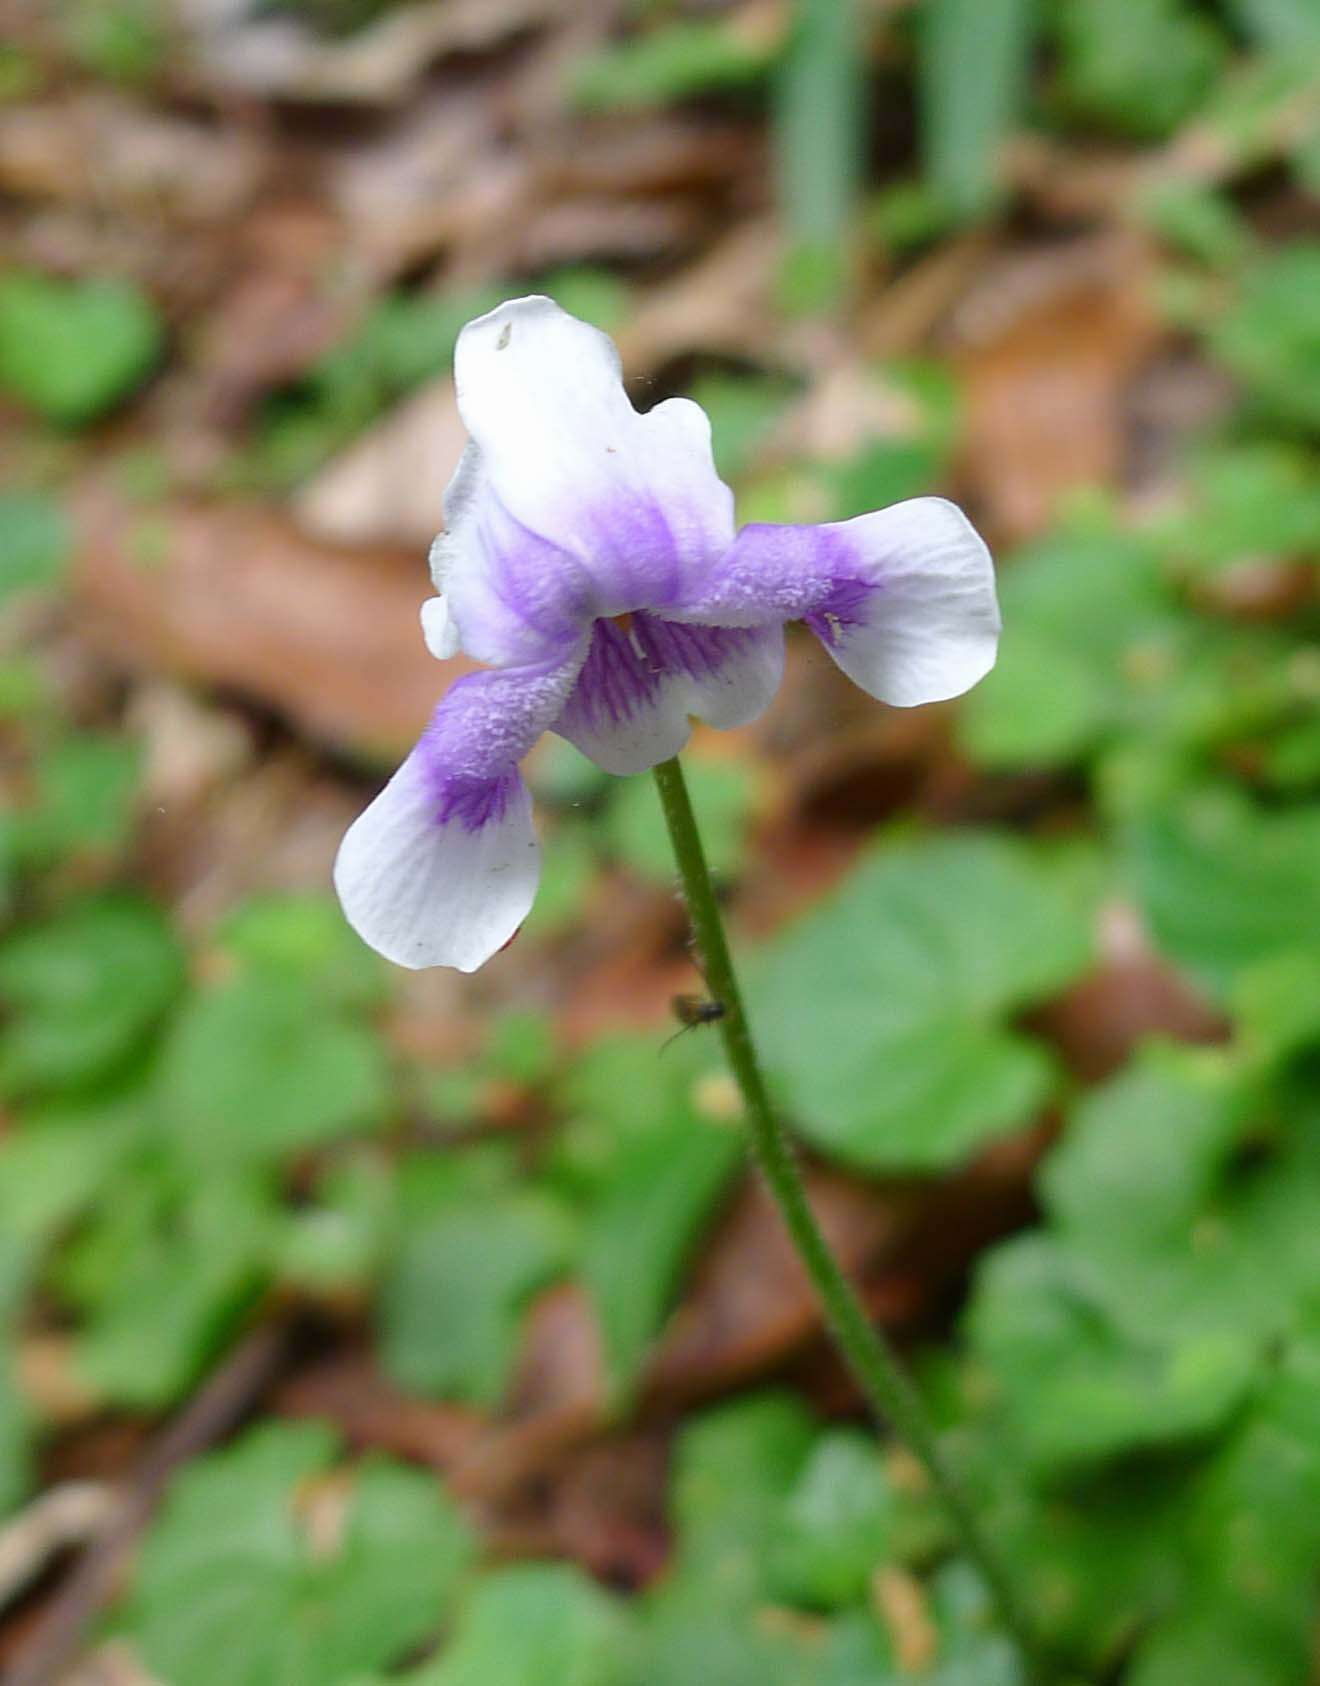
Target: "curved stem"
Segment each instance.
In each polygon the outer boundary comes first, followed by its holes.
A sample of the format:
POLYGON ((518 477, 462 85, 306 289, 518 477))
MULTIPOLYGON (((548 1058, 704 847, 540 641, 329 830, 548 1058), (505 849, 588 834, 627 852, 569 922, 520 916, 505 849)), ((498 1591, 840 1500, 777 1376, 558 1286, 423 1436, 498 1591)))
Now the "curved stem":
POLYGON ((913 1386, 881 1332, 873 1324, 830 1250, 811 1209, 788 1140, 772 1108, 747 1019, 682 768, 675 757, 653 769, 709 988, 726 1009, 719 1023, 728 1061, 743 1098, 754 1151, 798 1253, 812 1281, 836 1341, 875 1418, 888 1421, 924 1467, 960 1539, 963 1551, 981 1574, 1005 1626, 1018 1644, 1031 1679, 1043 1683, 1053 1677, 1010 1579, 945 1458, 936 1433, 913 1386))

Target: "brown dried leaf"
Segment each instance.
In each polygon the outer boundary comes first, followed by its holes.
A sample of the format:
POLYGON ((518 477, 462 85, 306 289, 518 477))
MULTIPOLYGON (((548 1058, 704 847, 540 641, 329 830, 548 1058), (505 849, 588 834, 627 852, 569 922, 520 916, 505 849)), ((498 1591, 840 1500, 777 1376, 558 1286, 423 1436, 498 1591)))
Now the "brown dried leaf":
POLYGON ((1157 342, 1160 328, 1148 296, 1149 255, 1139 241, 1106 237, 994 264, 956 315, 954 365, 962 379, 966 399, 965 478, 994 535, 1009 542, 1027 538, 1046 527, 1062 494, 1081 485, 1116 485, 1121 478, 1126 447, 1123 406, 1128 385, 1157 342))
POLYGON ((423 554, 442 522, 442 489, 467 443, 467 433, 458 414, 452 381, 447 377, 420 390, 339 454, 293 498, 292 511, 304 530, 318 538, 338 544, 407 544, 423 554))
POLYGON ((485 51, 524 30, 562 17, 561 0, 425 0, 385 12, 376 22, 342 39, 326 38, 295 17, 266 17, 252 21, 248 0, 177 0, 181 20, 188 32, 193 73, 207 89, 264 98, 312 102, 336 101, 357 105, 393 104, 403 100, 418 85, 429 66, 447 54, 485 51))
POLYGON ((288 200, 255 213, 235 234, 226 283, 193 342, 193 362, 198 376, 196 406, 208 422, 232 426, 241 420, 254 402, 273 387, 293 381, 341 339, 360 307, 366 280, 359 278, 357 291, 346 286, 328 289, 325 274, 339 261, 345 233, 335 217, 313 203, 288 200))
POLYGON ((242 505, 177 504, 141 514, 101 484, 86 488, 75 500, 80 535, 75 584, 89 630, 114 656, 212 685, 230 687, 280 712, 319 740, 386 754, 413 741, 446 684, 468 667, 461 659, 439 667, 424 647, 416 617, 428 588, 424 566, 416 553, 335 550, 315 543, 269 512, 242 505))
POLYGON ((440 1469, 448 1469, 462 1458, 480 1429, 480 1418, 461 1407, 421 1400, 401 1392, 387 1379, 368 1352, 354 1350, 322 1360, 286 1380, 273 1396, 272 1409, 280 1414, 330 1419, 352 1445, 382 1450, 440 1469))
POLYGON ((1100 1082, 1124 1065, 1142 1042, 1156 1035, 1193 1043, 1218 1043, 1227 1039, 1231 1026, 1154 947, 1135 908, 1117 902, 1104 909, 1099 923, 1100 959, 1097 969, 1032 1017, 1034 1024, 1057 1044, 1071 1067, 1086 1081, 1100 1082))
POLYGON ((263 168, 256 144, 236 125, 220 126, 151 109, 99 88, 37 103, 17 103, 0 109, 0 187, 19 198, 93 205, 104 215, 108 210, 196 222, 216 221, 239 213, 255 193, 263 168))
POLYGON ((501 145, 499 116, 486 85, 479 83, 443 91, 406 108, 384 132, 345 148, 329 162, 328 190, 348 229, 356 260, 375 276, 389 277, 453 241, 470 239, 473 230, 500 220, 521 195, 533 162, 519 151, 501 145))

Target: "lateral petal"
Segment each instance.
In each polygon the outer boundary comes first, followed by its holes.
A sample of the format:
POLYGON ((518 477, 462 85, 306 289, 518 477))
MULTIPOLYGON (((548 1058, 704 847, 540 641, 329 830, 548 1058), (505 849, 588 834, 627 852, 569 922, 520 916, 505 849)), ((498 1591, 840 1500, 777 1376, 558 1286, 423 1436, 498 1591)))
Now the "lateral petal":
POLYGON ((671 612, 675 618, 731 626, 754 626, 803 618, 842 669, 867 693, 900 707, 947 699, 970 689, 994 664, 1000 627, 992 560, 984 542, 958 507, 941 498, 919 498, 841 523, 812 526, 745 526, 706 589, 671 612))

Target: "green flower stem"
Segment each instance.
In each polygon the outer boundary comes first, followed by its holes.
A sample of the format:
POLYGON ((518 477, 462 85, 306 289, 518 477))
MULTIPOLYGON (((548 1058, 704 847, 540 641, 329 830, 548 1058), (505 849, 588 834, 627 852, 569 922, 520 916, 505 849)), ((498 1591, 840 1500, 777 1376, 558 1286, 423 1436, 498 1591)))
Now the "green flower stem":
POLYGON ((888 1422, 922 1463, 960 1539, 965 1555, 978 1569, 998 1609, 1003 1624, 1018 1643, 1030 1677, 1041 1684, 1054 1678, 1008 1575, 944 1457, 936 1433, 913 1386, 881 1333, 872 1323, 829 1248, 813 1214, 787 1138, 772 1107, 750 1030, 681 764, 676 757, 653 768, 709 990, 725 1009, 719 1024, 728 1061, 742 1095, 755 1154, 802 1261, 812 1281, 838 1345, 875 1418, 888 1422))

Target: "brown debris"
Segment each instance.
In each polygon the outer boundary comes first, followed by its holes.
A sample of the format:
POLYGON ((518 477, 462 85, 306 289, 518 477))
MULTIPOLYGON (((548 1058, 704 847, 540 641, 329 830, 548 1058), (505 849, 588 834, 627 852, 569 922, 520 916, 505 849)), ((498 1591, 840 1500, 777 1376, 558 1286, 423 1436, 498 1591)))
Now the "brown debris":
POLYGON ((309 102, 336 101, 356 105, 394 104, 409 96, 431 64, 447 54, 476 52, 499 44, 517 33, 561 15, 561 0, 426 0, 385 13, 378 21, 342 40, 326 39, 297 19, 277 17, 250 21, 246 0, 178 0, 181 19, 190 32, 191 72, 202 87, 221 93, 309 102))
POLYGON ((1100 924, 1100 961, 1097 969, 1033 1016, 1034 1026, 1056 1042, 1072 1069, 1089 1082, 1100 1082, 1124 1065, 1142 1042, 1158 1035, 1192 1043, 1219 1043, 1229 1036, 1229 1022, 1154 948, 1135 908, 1117 902, 1103 909, 1100 924))
POLYGON ((361 436, 317 474, 292 500, 292 513, 306 531, 317 538, 344 545, 403 544, 412 545, 420 561, 442 521, 442 489, 466 445, 467 435, 457 411, 452 381, 447 378, 421 390, 361 436))
POLYGON ((428 587, 423 561, 414 553, 336 550, 314 542, 272 513, 253 506, 182 503, 139 513, 103 485, 86 489, 76 505, 81 537, 76 583, 88 633, 117 658, 239 693, 275 710, 324 743, 388 756, 412 743, 448 681, 465 669, 461 658, 440 668, 422 643, 417 617, 428 587))
POLYGON ((963 384, 967 414, 962 474, 991 533, 1011 543, 1039 533, 1052 518, 1063 495, 1084 486, 1116 486, 1122 480, 1126 447, 1124 401, 1128 386, 1158 341, 1159 327, 1145 280, 1150 256, 1136 240, 1108 236, 993 264, 953 319, 953 362, 963 384))

